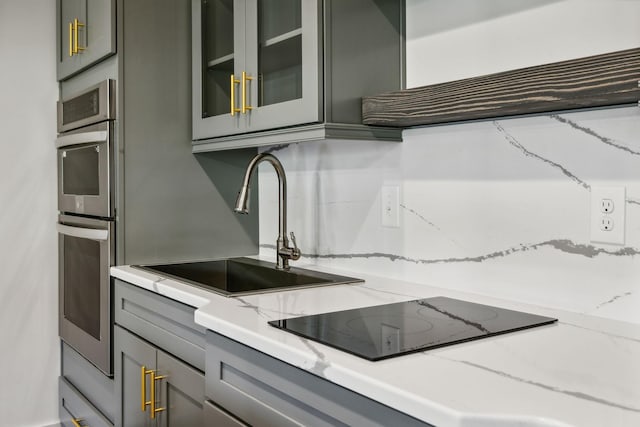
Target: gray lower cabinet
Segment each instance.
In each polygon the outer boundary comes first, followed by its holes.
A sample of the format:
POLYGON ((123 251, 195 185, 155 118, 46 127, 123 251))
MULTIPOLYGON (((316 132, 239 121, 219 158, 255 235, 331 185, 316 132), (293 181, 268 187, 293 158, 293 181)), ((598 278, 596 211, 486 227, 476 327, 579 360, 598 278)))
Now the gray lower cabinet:
MULTIPOLYGON (((110 424, 113 423, 115 410, 114 382, 112 378, 106 376, 102 371, 97 368, 71 347, 64 342, 61 342, 61 370, 62 372, 61 381, 70 386, 73 390, 78 392, 87 401, 100 413, 107 419, 110 424)), ((63 412, 61 412, 61 418, 63 418, 63 412)), ((61 394, 61 398, 65 395, 61 394)))
POLYGON ((274 358, 214 332, 207 331, 206 386, 205 395, 209 401, 204 410, 221 423, 211 422, 205 425, 239 426, 246 425, 270 427, 301 426, 426 426, 429 425, 387 406, 274 358))
POLYGON ((116 324, 132 332, 198 369, 204 372, 205 364, 205 339, 206 329, 194 322, 195 308, 175 301, 120 280, 114 279, 114 317, 116 324))
POLYGON ((248 427, 245 423, 236 418, 219 407, 212 402, 207 400, 204 405, 204 418, 203 427, 248 427))
POLYGON ((65 427, 113 427, 113 424, 93 406, 93 404, 88 400, 70 383, 61 376, 59 379, 59 403, 60 401, 59 413, 61 424, 65 427))
POLYGON ((120 427, 173 427, 202 426, 204 397, 204 363, 205 329, 194 323, 194 308, 122 281, 114 279, 114 361, 116 400, 116 411, 115 426, 120 427))
POLYGON ((159 349, 133 334, 115 325, 116 383, 118 399, 118 417, 115 425, 126 427, 148 426, 163 427, 173 427, 202 426, 204 395, 204 374, 159 349))
POLYGON ((214 332, 206 330, 194 322, 194 308, 119 280, 114 279, 114 319, 115 421, 115 427, 206 427, 369 426, 429 426, 427 424, 385 405, 214 332))

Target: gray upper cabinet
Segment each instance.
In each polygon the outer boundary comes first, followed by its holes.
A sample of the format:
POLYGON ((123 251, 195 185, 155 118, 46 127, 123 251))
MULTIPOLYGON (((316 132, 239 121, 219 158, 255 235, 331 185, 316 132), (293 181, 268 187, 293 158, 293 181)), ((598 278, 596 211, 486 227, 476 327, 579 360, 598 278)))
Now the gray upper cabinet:
POLYGON ((194 140, 319 121, 321 116, 318 101, 318 16, 318 2, 297 0, 276 1, 256 0, 193 0, 194 56, 194 69, 203 71, 194 75, 198 89, 194 90, 194 140))
POLYGON ((114 53, 116 49, 115 30, 115 0, 57 0, 57 80, 63 80, 71 76, 114 53))
POLYGON ((371 128, 361 125, 361 97, 404 87, 404 2, 395 0, 354 0, 349 2, 324 0, 192 0, 192 40, 193 128, 194 152, 273 144, 330 137, 400 140, 400 133, 389 129, 371 128))

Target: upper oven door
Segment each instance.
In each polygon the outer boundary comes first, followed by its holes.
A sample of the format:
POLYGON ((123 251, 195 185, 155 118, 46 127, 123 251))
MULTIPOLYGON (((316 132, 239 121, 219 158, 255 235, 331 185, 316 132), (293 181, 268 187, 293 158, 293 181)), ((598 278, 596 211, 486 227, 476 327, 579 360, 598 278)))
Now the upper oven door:
POLYGON ((113 188, 113 159, 112 146, 113 122, 103 122, 98 124, 66 133, 56 139, 58 166, 58 210, 63 213, 71 213, 109 218, 114 217, 113 188))

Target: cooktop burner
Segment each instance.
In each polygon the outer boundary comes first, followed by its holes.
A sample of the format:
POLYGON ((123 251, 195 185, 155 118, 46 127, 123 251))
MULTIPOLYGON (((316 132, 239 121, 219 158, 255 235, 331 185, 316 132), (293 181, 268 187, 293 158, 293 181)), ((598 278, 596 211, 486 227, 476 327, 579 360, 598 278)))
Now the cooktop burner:
POLYGON ((271 321, 270 325, 304 337, 373 361, 389 358, 409 353, 421 351, 552 323, 557 319, 444 297, 435 297, 424 299, 314 315, 271 321))

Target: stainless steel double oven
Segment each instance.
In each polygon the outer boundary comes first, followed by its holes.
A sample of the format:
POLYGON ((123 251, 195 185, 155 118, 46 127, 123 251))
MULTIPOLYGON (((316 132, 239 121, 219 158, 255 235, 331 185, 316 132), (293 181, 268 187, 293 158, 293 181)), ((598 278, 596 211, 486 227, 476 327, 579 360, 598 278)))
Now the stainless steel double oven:
POLYGON ((59 332, 62 339, 107 375, 112 375, 111 326, 111 282, 109 269, 115 260, 114 130, 115 108, 115 81, 106 80, 73 96, 58 102, 58 137, 56 141, 58 170, 58 204, 59 216, 57 226, 59 238, 59 332))

